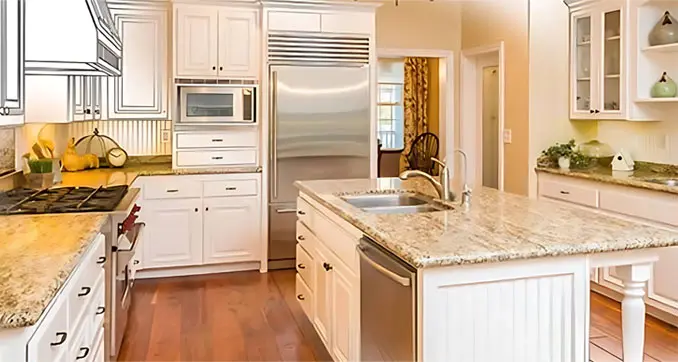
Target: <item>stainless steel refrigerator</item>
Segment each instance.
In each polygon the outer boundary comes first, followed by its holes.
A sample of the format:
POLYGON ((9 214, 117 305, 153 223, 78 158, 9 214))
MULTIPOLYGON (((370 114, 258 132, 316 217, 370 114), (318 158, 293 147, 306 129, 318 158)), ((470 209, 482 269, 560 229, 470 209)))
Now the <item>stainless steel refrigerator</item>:
POLYGON ((366 65, 345 64, 315 66, 299 64, 295 65, 271 65, 269 75, 271 91, 270 99, 269 210, 269 269, 294 267, 296 240, 296 200, 299 192, 293 184, 297 180, 368 178, 370 174, 370 83, 369 70, 366 65))

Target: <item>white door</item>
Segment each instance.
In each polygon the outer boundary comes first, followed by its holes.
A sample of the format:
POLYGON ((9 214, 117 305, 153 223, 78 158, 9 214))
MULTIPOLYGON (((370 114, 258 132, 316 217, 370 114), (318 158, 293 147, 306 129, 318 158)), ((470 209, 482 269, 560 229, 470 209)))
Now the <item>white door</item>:
POLYGON ((215 78, 218 73, 217 69, 218 57, 218 23, 219 13, 218 8, 206 6, 182 6, 177 9, 176 50, 176 77, 192 77, 215 78))
POLYGON ((85 86, 87 77, 83 76, 72 76, 73 81, 68 85, 73 87, 69 90, 72 94, 73 104, 73 121, 80 121, 85 120, 86 101, 85 103, 86 84, 85 86))
POLYGON ((108 119, 161 119, 167 117, 168 84, 167 64, 168 12, 163 10, 129 10, 112 8, 111 11, 117 28, 122 36, 123 49, 122 64, 122 77, 111 77, 109 81, 108 104, 108 119))
POLYGON ((320 337, 326 346, 330 347, 330 328, 332 319, 332 280, 333 274, 332 269, 331 252, 322 244, 318 242, 314 259, 316 274, 314 290, 315 294, 314 302, 315 304, 314 308, 315 312, 313 323, 320 337))
POLYGON ((349 271, 341 264, 334 262, 332 273, 332 316, 333 316, 331 333, 332 341, 332 348, 331 352, 335 361, 355 361, 360 359, 358 352, 358 338, 360 322, 358 316, 356 293, 356 280, 349 271))
POLYGON ((199 265, 202 261, 202 199, 175 199, 173 200, 155 200, 145 202, 146 234, 143 247, 144 268, 199 265))
POLYGON ((256 77, 258 73, 258 52, 257 11, 244 11, 222 10, 219 13, 219 54, 218 58, 219 62, 219 77, 256 77))
POLYGON ((204 199, 204 227, 203 264, 233 262, 259 261, 261 252, 259 199, 255 197, 220 197, 204 199))
POLYGON ((661 309, 678 316, 678 284, 675 277, 678 276, 678 247, 672 248, 665 248, 660 251, 660 258, 654 265, 653 274, 651 279, 648 284, 648 298, 661 309))

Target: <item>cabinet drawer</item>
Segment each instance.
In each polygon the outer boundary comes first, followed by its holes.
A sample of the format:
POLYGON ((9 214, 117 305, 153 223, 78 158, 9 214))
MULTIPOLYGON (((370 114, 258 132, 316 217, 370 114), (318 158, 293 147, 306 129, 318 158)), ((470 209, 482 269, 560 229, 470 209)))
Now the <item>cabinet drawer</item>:
POLYGON ((202 184, 200 181, 188 180, 181 177, 183 176, 176 176, 172 177, 165 177, 156 179, 156 177, 151 178, 144 187, 144 195, 145 199, 163 199, 186 198, 197 198, 201 197, 202 191, 202 184))
POLYGON ((177 165, 181 167, 188 167, 193 166, 197 167, 206 166, 218 166, 241 165, 254 165, 257 161, 257 154, 256 149, 247 149, 237 150, 206 151, 181 151, 177 152, 177 165))
POLYGON ((75 332, 74 328, 79 321, 83 319, 85 314, 88 312, 89 306, 100 286, 103 288, 104 271, 103 267, 104 247, 104 242, 103 237, 99 237, 91 249, 84 255, 81 263, 74 275, 68 282, 69 286, 66 295, 68 299, 68 310, 69 328, 70 332, 75 332))
POLYGON ((313 281, 314 271, 314 266, 313 259, 309 253, 300 245, 302 244, 297 244, 296 249, 296 270, 303 280, 307 285, 314 285, 314 279, 313 281))
POLYGON ((598 206, 598 190, 594 188, 565 182, 561 182, 550 180, 542 180, 539 185, 539 194, 542 196, 582 205, 597 208, 598 206))
POLYGON ((296 31, 321 32, 321 15, 318 13, 304 13, 290 12, 272 11, 268 13, 268 24, 269 30, 280 31, 296 31))
POLYGON ((203 196, 207 197, 228 196, 254 196, 258 195, 258 189, 259 191, 258 183, 256 179, 250 180, 237 180, 215 181, 210 181, 204 182, 203 196))
POLYGON ((313 233, 305 224, 298 220, 296 224, 296 239, 299 244, 304 247, 305 250, 310 251, 314 249, 317 242, 316 236, 313 233))
POLYGON ((615 190, 602 189, 600 192, 600 208, 609 211, 615 212, 621 214, 640 218, 656 222, 667 224, 674 226, 678 226, 678 197, 671 194, 649 192, 638 190, 615 190))
POLYGON ((305 224, 308 228, 313 228, 312 219, 314 210, 312 206, 302 198, 297 198, 297 216, 299 220, 305 224))
POLYGON ((312 308, 313 304, 313 294, 308 286, 299 274, 297 274, 296 277, 295 297, 300 304, 304 312, 311 322, 313 319, 313 312, 312 308))
POLYGON ((202 148, 206 148, 255 147, 257 146, 257 133, 255 128, 251 129, 241 129, 225 132, 203 133, 181 133, 177 134, 177 148, 183 149, 202 148))
POLYGON ((55 303, 48 312, 46 317, 37 329, 35 333, 28 342, 27 351, 27 361, 61 361, 63 357, 68 355, 70 342, 73 337, 68 330, 68 300, 63 295, 58 297, 55 303))

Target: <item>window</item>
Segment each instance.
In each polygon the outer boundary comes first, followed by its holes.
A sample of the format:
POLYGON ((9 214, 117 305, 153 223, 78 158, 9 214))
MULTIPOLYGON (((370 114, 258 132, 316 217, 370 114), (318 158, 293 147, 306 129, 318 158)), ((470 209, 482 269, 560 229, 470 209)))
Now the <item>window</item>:
POLYGON ((377 106, 378 110, 378 138, 382 144, 382 149, 403 149, 404 145, 404 136, 403 131, 404 125, 403 94, 403 84, 399 83, 378 83, 378 102, 377 106))

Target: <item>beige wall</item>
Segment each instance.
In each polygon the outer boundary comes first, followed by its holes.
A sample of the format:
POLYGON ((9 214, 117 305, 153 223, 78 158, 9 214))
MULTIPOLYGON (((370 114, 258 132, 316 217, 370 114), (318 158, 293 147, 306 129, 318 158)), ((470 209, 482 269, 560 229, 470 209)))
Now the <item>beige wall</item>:
POLYGON ((505 190, 509 192, 527 195, 528 191, 529 137, 529 89, 528 82, 529 78, 528 37, 528 0, 489 0, 474 2, 464 2, 462 8, 462 50, 485 46, 496 45, 503 40, 505 47, 505 128, 512 129, 512 144, 506 144, 504 153, 505 161, 505 190))
POLYGON ((401 1, 397 8, 392 1, 386 2, 376 10, 376 39, 378 48, 425 49, 433 49, 458 50, 460 43, 461 24, 460 19, 460 4, 455 3, 420 1, 413 2, 401 1))

